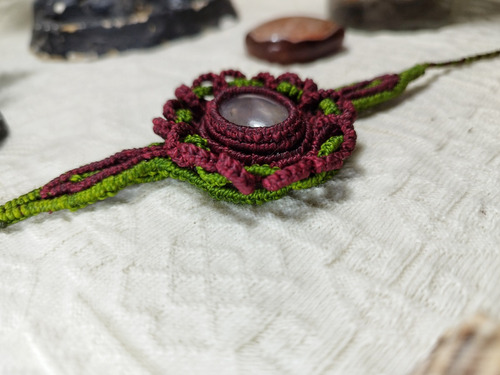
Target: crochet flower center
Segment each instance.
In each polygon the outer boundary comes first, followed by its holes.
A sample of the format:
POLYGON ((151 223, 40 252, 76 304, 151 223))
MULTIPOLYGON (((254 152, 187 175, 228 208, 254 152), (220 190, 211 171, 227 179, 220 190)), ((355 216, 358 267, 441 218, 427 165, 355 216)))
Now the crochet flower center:
POLYGON ((252 127, 269 127, 277 124, 287 119, 289 114, 287 108, 278 102, 266 96, 257 94, 246 93, 235 96, 221 103, 220 104, 219 113, 227 120, 237 125, 252 127))

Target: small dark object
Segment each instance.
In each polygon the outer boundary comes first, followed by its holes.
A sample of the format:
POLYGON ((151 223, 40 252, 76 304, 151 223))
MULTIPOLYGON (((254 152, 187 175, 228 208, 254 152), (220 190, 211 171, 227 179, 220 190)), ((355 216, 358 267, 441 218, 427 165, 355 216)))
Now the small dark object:
POLYGON ((426 28, 433 28, 441 26, 449 21, 451 14, 452 0, 330 0, 329 4, 332 20, 346 27, 375 30, 380 29, 391 29, 396 30, 426 28))
POLYGON ((249 53, 258 58, 282 64, 289 64, 297 62, 308 62, 335 53, 341 48, 344 36, 344 29, 330 21, 307 17, 289 17, 272 20, 255 28, 246 35, 246 46, 249 53))
POLYGON ((114 50, 121 51, 129 49, 151 47, 164 41, 201 32, 204 28, 217 25, 223 16, 237 17, 230 0, 36 0, 34 7, 35 20, 32 36, 31 47, 36 53, 67 57, 74 53, 88 55, 101 55, 114 50))
POLYGON ((7 125, 4 118, 2 114, 0 112, 0 141, 2 141, 7 135, 8 134, 7 125))

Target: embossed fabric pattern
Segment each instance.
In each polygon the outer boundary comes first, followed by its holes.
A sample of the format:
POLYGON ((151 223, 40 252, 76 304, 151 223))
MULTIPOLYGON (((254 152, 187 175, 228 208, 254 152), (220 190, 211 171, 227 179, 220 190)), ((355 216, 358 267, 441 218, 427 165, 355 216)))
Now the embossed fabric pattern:
MULTIPOLYGON (((490 60, 462 68, 429 72, 399 99, 362 116, 356 121, 357 147, 336 176, 318 187, 290 193, 281 199, 258 206, 241 206, 211 199, 204 191, 172 178, 128 188, 115 196, 74 213, 63 211, 37 216, 0 231, 0 375, 49 374, 324 374, 406 374, 427 355, 444 330, 480 310, 500 319, 500 98, 500 61, 490 60)), ((322 90, 393 72, 399 72, 423 61, 443 61, 499 48, 500 6, 495 1, 477 0, 465 10, 459 22, 439 29, 405 33, 379 32, 370 34, 348 30, 343 53, 305 65, 277 66, 246 57, 243 36, 253 27, 268 19, 294 13, 322 17, 326 12, 326 2, 234 0, 240 18, 239 23, 192 38, 175 41, 151 50, 130 52, 91 62, 42 61, 29 52, 30 24, 29 1, 0 0, 0 109, 9 127, 9 136, 0 145, 0 202, 5 202, 46 183, 51 177, 127 149, 162 141, 151 132, 151 122, 175 89, 207 71, 238 69, 251 76, 265 70, 276 76, 289 71, 314 80, 322 90)))

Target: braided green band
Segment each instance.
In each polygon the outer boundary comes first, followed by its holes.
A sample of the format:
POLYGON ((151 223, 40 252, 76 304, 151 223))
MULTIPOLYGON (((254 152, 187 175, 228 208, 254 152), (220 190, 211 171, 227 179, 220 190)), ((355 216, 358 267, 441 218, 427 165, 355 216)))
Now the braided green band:
MULTIPOLYGON (((277 191, 268 191, 264 189, 257 189, 253 194, 245 195, 227 185, 228 181, 222 176, 216 173, 207 173, 200 168, 194 170, 179 167, 168 158, 157 158, 142 162, 131 168, 121 173, 107 178, 84 191, 49 199, 41 199, 38 189, 11 201, 0 207, 0 229, 9 225, 44 212, 53 212, 66 209, 73 211, 83 208, 91 204, 115 195, 121 190, 131 185, 142 183, 158 181, 169 177, 188 182, 206 191, 215 199, 228 201, 239 204, 260 204, 281 198, 292 190, 299 190, 313 187, 330 179, 337 171, 321 173, 307 179, 297 182, 277 191)), ((253 171, 264 174, 269 173, 269 167, 263 166, 253 166, 253 171)))
MULTIPOLYGON (((353 100, 352 102, 354 105, 357 111, 362 111, 376 106, 382 103, 392 99, 402 94, 410 82, 418 78, 424 74, 428 66, 426 65, 417 65, 399 74, 399 81, 393 89, 389 91, 384 91, 371 96, 353 100)), ((370 85, 375 86, 379 83, 375 81, 370 85)))

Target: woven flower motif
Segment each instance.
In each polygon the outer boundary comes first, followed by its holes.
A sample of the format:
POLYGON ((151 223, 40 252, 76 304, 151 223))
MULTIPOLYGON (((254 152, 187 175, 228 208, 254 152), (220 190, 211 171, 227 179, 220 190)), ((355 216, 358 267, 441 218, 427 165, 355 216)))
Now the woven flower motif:
POLYGON ((286 73, 276 78, 267 73, 262 73, 248 80, 241 72, 231 70, 216 74, 209 73, 201 76, 194 81, 192 87, 182 86, 175 91, 176 99, 167 101, 163 110, 164 118, 154 118, 154 131, 164 139, 167 154, 176 165, 183 168, 194 168, 207 189, 218 198, 246 203, 258 203, 281 197, 291 189, 301 189, 316 185, 331 177, 342 165, 354 149, 356 136, 353 126, 355 118, 355 109, 352 102, 342 97, 338 90, 319 90, 311 79, 301 80, 296 74, 286 73), (270 127, 252 128, 233 124, 219 114, 220 103, 240 94, 255 94, 268 97, 286 107, 289 115, 285 121, 270 127))
MULTIPOLYGON (((354 149, 356 136, 353 126, 356 112, 372 108, 402 94, 409 83, 423 75, 428 68, 438 68, 468 64, 480 60, 500 56, 500 50, 441 63, 420 63, 398 74, 389 74, 333 90, 318 90, 314 82, 307 79, 303 81, 293 74, 287 73, 276 78, 266 72, 249 79, 237 71, 230 70, 217 74, 204 74, 194 81, 192 87, 180 86, 175 93, 177 99, 169 100, 164 107, 164 118, 154 119, 154 131, 165 139, 165 143, 156 143, 145 147, 121 151, 105 159, 68 171, 41 187, 7 202, 0 207, 0 228, 7 226, 43 212, 52 212, 65 209, 76 210, 114 195, 129 185, 157 181, 170 177, 188 182, 205 190, 215 198, 236 203, 258 204, 280 198, 293 189, 309 188, 325 181, 335 173, 354 149), (241 100, 243 96, 255 98, 279 109, 280 115, 268 117, 259 129, 230 123, 222 114, 231 102, 241 100)), ((256 120, 251 113, 242 124, 249 125, 248 119, 256 120)), ((236 116, 234 121, 240 124, 241 117, 236 116)))
POLYGON ((0 228, 7 226, 43 212, 53 212, 65 209, 76 210, 114 195, 127 186, 173 178, 188 182, 206 191, 215 198, 235 203, 258 204, 281 198, 290 191, 307 188, 320 184, 334 175, 354 149, 356 137, 353 127, 356 111, 366 110, 400 95, 409 83, 424 74, 428 67, 437 67, 464 63, 498 55, 497 52, 440 64, 417 65, 399 74, 390 74, 350 85, 336 90, 318 90, 316 84, 308 79, 303 81, 293 74, 287 73, 276 78, 266 72, 249 79, 237 71, 225 71, 220 74, 205 74, 196 79, 191 87, 181 86, 175 92, 176 99, 170 100, 164 105, 164 118, 154 119, 154 131, 166 141, 144 147, 124 150, 104 159, 68 171, 39 188, 12 200, 0 207, 0 228), (275 116, 262 127, 255 128, 234 124, 218 112, 234 100, 239 101, 243 97, 253 97, 279 108, 279 121, 275 116))

